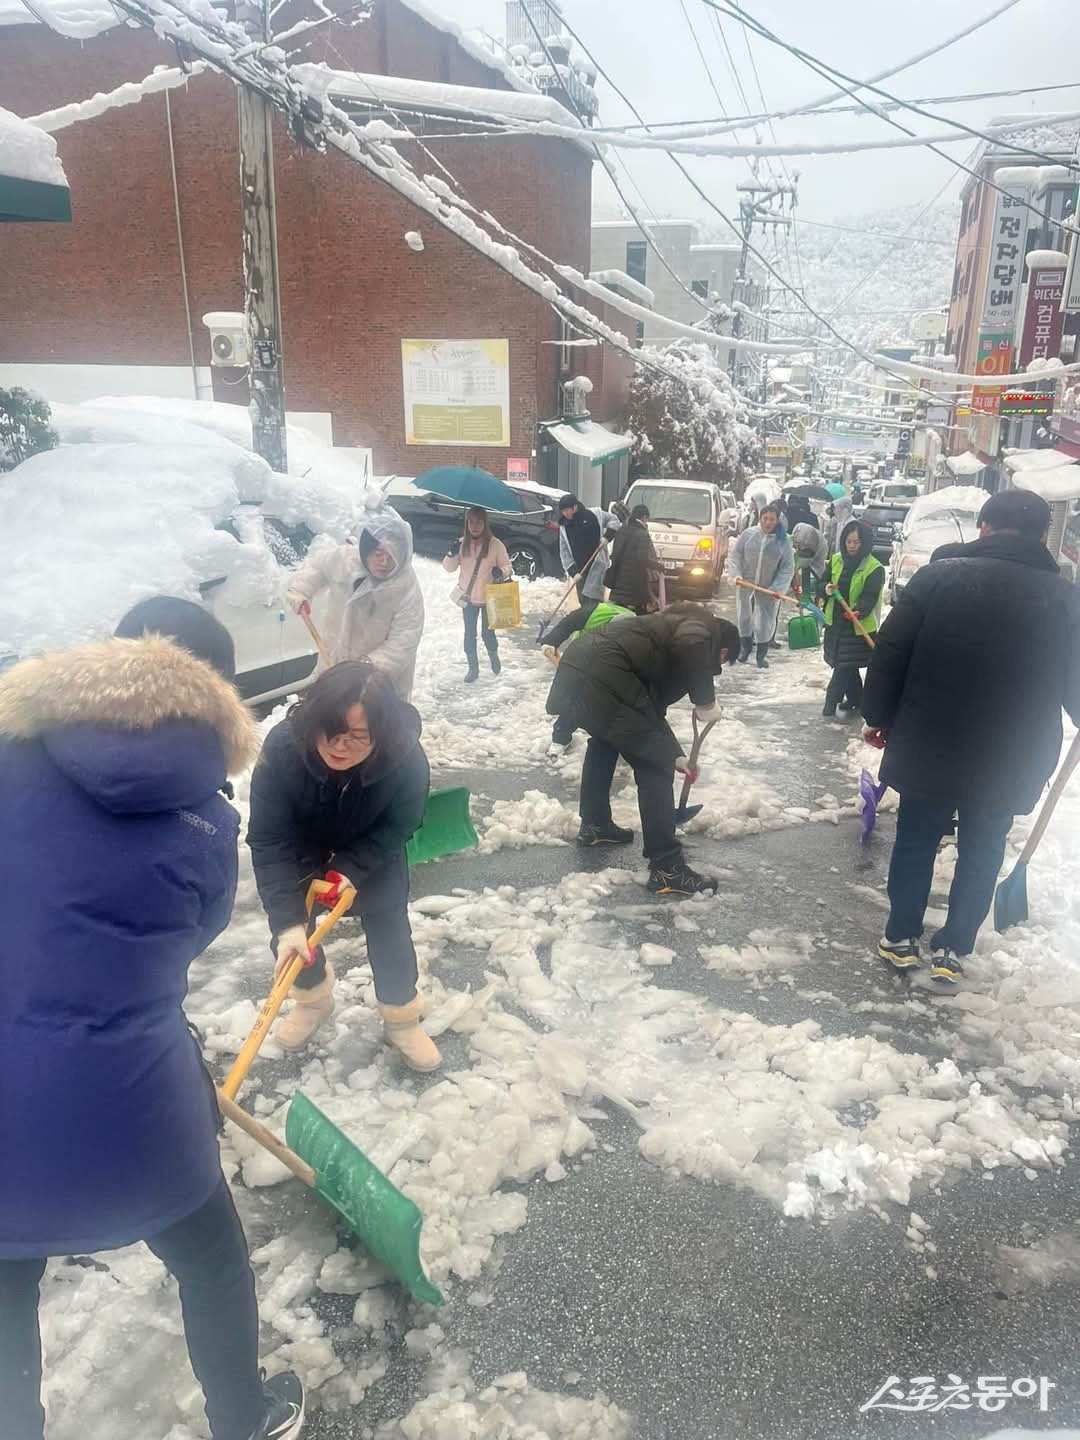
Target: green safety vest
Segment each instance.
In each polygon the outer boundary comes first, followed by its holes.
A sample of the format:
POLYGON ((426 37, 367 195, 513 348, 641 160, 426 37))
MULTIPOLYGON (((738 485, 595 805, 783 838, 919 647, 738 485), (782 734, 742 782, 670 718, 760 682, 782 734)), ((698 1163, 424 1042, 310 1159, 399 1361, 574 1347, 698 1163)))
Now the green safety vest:
MULTIPOLYGON (((867 616, 861 613, 859 602, 866 580, 873 572, 884 568, 874 556, 869 555, 862 561, 852 577, 847 603, 850 609, 860 613, 860 620, 865 630, 872 633, 877 630, 879 622, 878 612, 881 604, 880 596, 873 612, 867 616)), ((833 555, 830 564, 830 577, 833 584, 838 585, 843 569, 844 557, 838 553, 833 555)), ((834 622, 834 613, 839 608, 842 616, 842 608, 837 606, 836 595, 828 597, 825 609, 826 623, 831 626, 834 622)))

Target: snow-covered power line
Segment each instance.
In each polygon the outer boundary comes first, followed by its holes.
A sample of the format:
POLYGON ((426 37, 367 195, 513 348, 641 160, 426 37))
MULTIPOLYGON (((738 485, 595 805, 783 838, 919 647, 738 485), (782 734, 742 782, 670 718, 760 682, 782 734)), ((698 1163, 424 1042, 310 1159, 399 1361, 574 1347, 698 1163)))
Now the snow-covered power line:
POLYGON ((78 123, 100 116, 109 110, 138 103, 149 95, 187 85, 189 78, 202 74, 207 68, 206 62, 198 61, 191 65, 186 71, 176 67, 159 66, 142 81, 125 83, 107 92, 100 92, 83 101, 67 104, 28 118, 30 122, 51 133, 78 123))
MULTIPOLYGON (((874 83, 849 76, 835 66, 784 40, 743 10, 733 10, 720 0, 701 0, 705 5, 738 20, 766 40, 792 54, 820 74, 832 73, 847 83, 845 93, 853 95, 858 88, 868 89, 905 109, 924 118, 939 122, 944 121, 968 136, 1050 164, 1062 163, 1039 150, 1009 142, 1004 136, 1030 126, 1032 116, 1022 117, 1026 124, 1013 121, 984 131, 926 110, 916 104, 881 89, 874 83)), ((896 128, 904 129, 870 102, 862 102, 867 112, 876 115, 896 128)), ((948 136, 916 137, 919 143, 929 146, 946 143, 948 136)), ((1080 112, 1067 112, 1058 117, 1063 120, 1080 119, 1080 112)), ((1071 169, 1080 170, 1080 166, 1070 165, 1071 169)))

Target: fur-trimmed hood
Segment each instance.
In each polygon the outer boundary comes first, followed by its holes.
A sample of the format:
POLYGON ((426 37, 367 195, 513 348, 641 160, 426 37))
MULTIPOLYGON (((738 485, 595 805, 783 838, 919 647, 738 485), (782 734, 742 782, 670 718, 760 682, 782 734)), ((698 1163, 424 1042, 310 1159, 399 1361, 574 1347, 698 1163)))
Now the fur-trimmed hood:
POLYGON ((162 636, 148 635, 138 639, 111 639, 22 661, 0 678, 0 737, 27 741, 74 726, 124 732, 150 732, 170 721, 186 721, 210 728, 219 739, 228 773, 242 771, 254 758, 258 745, 254 721, 231 685, 206 663, 162 636))

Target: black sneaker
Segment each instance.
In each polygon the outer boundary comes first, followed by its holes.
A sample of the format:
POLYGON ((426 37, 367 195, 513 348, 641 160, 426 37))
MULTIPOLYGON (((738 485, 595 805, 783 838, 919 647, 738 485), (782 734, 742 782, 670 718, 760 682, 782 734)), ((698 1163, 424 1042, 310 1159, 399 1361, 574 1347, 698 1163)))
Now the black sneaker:
POLYGON ((669 866, 651 868, 647 887, 653 894, 666 895, 688 896, 708 891, 715 893, 718 888, 718 882, 714 879, 695 872, 682 859, 669 866))
POLYGON ((264 1380, 263 1388, 266 1411, 260 1424, 249 1440, 293 1440, 300 1435, 305 1419, 305 1393, 303 1384, 297 1375, 287 1370, 264 1380))
POLYGON ((918 967, 921 957, 918 941, 913 939, 900 941, 894 941, 884 936, 878 944, 878 953, 881 958, 887 961, 897 970, 905 970, 918 967))
POLYGON ((835 706, 826 705, 822 711, 822 718, 825 720, 834 720, 837 714, 837 710, 835 706))
POLYGON ((601 845, 623 845, 631 843, 634 837, 633 830, 620 827, 611 822, 601 825, 582 824, 577 837, 577 845, 584 848, 601 845))
POLYGON ((936 988, 949 993, 956 991, 963 976, 963 967, 958 957, 949 948, 931 951, 931 970, 930 977, 936 988))

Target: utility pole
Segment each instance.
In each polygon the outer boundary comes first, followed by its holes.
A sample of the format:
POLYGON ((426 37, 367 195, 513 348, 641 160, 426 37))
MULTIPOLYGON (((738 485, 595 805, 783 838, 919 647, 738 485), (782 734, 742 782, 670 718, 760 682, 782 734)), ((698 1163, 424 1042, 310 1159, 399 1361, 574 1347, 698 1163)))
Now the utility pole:
MULTIPOLYGON (((757 166, 755 161, 752 166, 753 179, 736 184, 736 189, 740 194, 740 212, 742 245, 738 269, 733 279, 731 301, 735 313, 732 324, 732 337, 739 338, 743 330, 743 312, 739 305, 750 287, 747 273, 750 239, 754 225, 781 227, 790 227, 792 219, 782 211, 785 197, 789 197, 793 209, 797 200, 797 183, 774 180, 762 181, 757 180, 757 166), (772 208, 775 200, 780 202, 781 209, 772 208)), ((738 351, 733 348, 730 353, 729 376, 734 382, 738 375, 738 351)))
MULTIPOLYGON (((244 308, 247 332, 251 418, 254 450, 277 472, 287 472, 287 451, 271 119, 271 104, 246 84, 237 89, 245 294, 244 308)), ((237 0, 236 17, 255 42, 270 43, 270 0, 237 0)))

